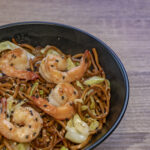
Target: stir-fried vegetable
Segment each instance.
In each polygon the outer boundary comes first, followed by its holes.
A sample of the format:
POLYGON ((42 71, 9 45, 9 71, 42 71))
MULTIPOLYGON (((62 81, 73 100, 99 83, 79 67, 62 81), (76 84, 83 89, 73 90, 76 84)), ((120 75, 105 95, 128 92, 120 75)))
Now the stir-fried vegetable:
POLYGON ((39 83, 37 82, 35 82, 32 87, 29 95, 32 96, 33 92, 35 89, 36 88, 38 87, 39 83))
POLYGON ((69 149, 64 146, 62 146, 60 150, 67 150, 69 149))
POLYGON ((83 121, 81 119, 78 114, 76 114, 73 119, 74 126, 77 131, 83 135, 87 136, 89 133, 89 128, 87 124, 83 121))
POLYGON ((110 82, 107 78, 106 81, 108 85, 109 89, 110 87, 110 82))
MULTIPOLYGON (((2 51, 9 50, 7 49, 12 50, 13 50, 17 48, 19 48, 24 50, 24 49, 17 45, 9 41, 3 41, 5 42, 1 42, 0 45, 0 54, 2 51)), ((26 51, 28 58, 34 58, 35 56, 30 53, 27 51, 26 51)))
POLYGON ((75 67, 76 67, 76 66, 71 59, 72 58, 67 58, 67 70, 69 70, 75 67))
POLYGON ((95 102, 93 97, 91 96, 90 95, 91 104, 90 105, 90 109, 95 109, 95 102))
POLYGON ((81 108, 82 111, 84 111, 88 109, 88 106, 86 105, 82 105, 81 108))
POLYGON ((76 83, 76 85, 82 89, 83 91, 84 89, 84 88, 82 84, 77 80, 76 83))
POLYGON ((92 131, 98 128, 99 126, 99 122, 98 121, 94 119, 91 123, 89 127, 90 129, 90 131, 92 131))
POLYGON ((16 145, 14 149, 17 150, 30 150, 30 148, 29 144, 26 144, 20 143, 16 145))
POLYGON ((13 49, 20 48, 18 45, 16 45, 13 43, 9 41, 4 41, 6 42, 1 42, 0 45, 0 52, 1 52, 8 49, 13 50, 13 49))
POLYGON ((43 55, 48 48, 47 54, 60 55, 57 51, 51 48, 48 49, 49 45, 48 44, 45 48, 41 49, 41 52, 43 55))
POLYGON ((19 144, 16 146, 16 150, 26 150, 25 145, 23 144, 19 144))
POLYGON ((42 95, 44 94, 44 91, 43 90, 39 90, 39 94, 42 95))
POLYGON ((78 66, 81 64, 79 62, 75 62, 75 65, 78 66))
POLYGON ((67 132, 65 136, 67 139, 75 143, 81 143, 86 140, 89 134, 89 128, 87 124, 83 121, 81 119, 77 113, 73 118, 74 119, 69 120, 66 127, 67 132))
POLYGON ((90 85, 102 83, 102 82, 106 79, 98 76, 94 76, 89 78, 83 82, 85 85, 90 85))

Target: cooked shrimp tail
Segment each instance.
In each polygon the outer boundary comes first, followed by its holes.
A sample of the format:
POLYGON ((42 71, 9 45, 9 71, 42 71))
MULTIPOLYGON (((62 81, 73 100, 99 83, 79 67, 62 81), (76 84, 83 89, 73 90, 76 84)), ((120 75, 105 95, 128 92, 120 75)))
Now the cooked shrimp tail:
POLYGON ((74 103, 70 102, 67 102, 67 103, 63 105, 58 107, 53 105, 49 103, 48 102, 47 100, 39 97, 40 98, 37 98, 33 96, 32 95, 32 99, 35 105, 36 105, 40 108, 46 113, 52 116, 57 119, 62 120, 69 118, 71 118, 75 112, 74 109, 75 108, 71 105, 74 103))
POLYGON ((68 82, 72 82, 81 78, 82 78, 88 67, 88 58, 90 57, 89 52, 90 51, 86 50, 81 59, 80 64, 79 66, 75 67, 70 70, 66 72, 62 71, 62 67, 61 67, 61 71, 58 66, 65 66, 63 67, 67 66, 66 63, 65 59, 59 56, 58 57, 57 55, 57 59, 53 65, 52 63, 56 58, 56 56, 54 55, 49 55, 42 60, 39 70, 40 73, 46 81, 54 83, 68 82), (65 61, 60 61, 62 59, 65 61), (60 63, 61 63, 61 65, 57 65, 60 63), (59 57, 59 60, 58 58, 59 57))
POLYGON ((78 97, 78 93, 76 89, 71 84, 67 83, 60 83, 53 89, 52 89, 48 99, 49 101, 45 100, 47 99, 32 97, 34 103, 45 112, 50 115, 57 119, 64 120, 64 119, 72 117, 73 114, 75 113, 73 105, 72 105, 74 100, 78 97))

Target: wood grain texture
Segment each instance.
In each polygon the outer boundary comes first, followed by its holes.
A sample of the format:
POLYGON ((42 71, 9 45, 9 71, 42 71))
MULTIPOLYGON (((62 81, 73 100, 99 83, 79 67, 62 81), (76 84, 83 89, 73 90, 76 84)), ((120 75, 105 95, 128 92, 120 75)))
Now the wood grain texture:
POLYGON ((113 49, 120 58, 125 66, 126 69, 129 76, 130 84, 130 99, 127 111, 122 121, 118 128, 114 131, 112 135, 100 145, 95 149, 108 150, 150 150, 150 79, 150 0, 81 0, 20 0, 0 0, 0 25, 20 21, 28 21, 35 20, 57 22, 66 24, 74 26, 82 29, 94 35, 102 40, 113 49))

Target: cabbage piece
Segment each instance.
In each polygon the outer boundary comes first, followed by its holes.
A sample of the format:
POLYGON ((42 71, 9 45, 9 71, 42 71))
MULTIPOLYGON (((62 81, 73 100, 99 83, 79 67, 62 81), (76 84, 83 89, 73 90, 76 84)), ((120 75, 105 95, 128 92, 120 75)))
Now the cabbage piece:
POLYGON ((86 105, 82 105, 81 108, 82 111, 84 111, 88 109, 88 106, 86 105))
POLYGON ((39 90, 39 94, 42 95, 44 94, 44 91, 43 90, 39 90))
POLYGON ((91 123, 89 127, 90 129, 90 131, 92 131, 98 128, 99 126, 99 122, 98 121, 94 119, 91 123))
POLYGON ((34 89, 40 84, 37 82, 35 82, 32 87, 29 95, 32 96, 34 89))
POLYGON ((67 70, 71 70, 72 68, 77 67, 75 65, 71 59, 72 58, 67 58, 67 70))
POLYGON ((108 85, 109 89, 110 87, 110 82, 107 78, 106 81, 108 85))
POLYGON ((77 80, 76 83, 76 85, 82 89, 83 91, 84 89, 84 88, 82 84, 77 80))
POLYGON ((65 136, 65 138, 73 142, 74 143, 80 143, 84 142, 87 138, 87 136, 83 135, 76 131, 77 130, 73 127, 66 127, 67 132, 65 136))
POLYGON ((20 143, 16 145, 14 149, 17 150, 30 150, 30 148, 29 144, 26 144, 20 143))
POLYGON ((48 44, 45 48, 41 49, 41 53, 44 54, 47 48, 49 47, 48 52, 47 50, 47 54, 60 55, 58 52, 50 47, 49 46, 48 44))
POLYGON ((89 78, 83 82, 85 85, 90 85, 102 83, 102 82, 106 79, 98 76, 94 76, 89 78))
POLYGON ((78 66, 80 65, 80 62, 75 62, 75 65, 78 66))
POLYGON ((93 97, 91 96, 90 95, 91 104, 90 105, 90 109, 95 109, 95 102, 93 97))
POLYGON ((0 45, 0 54, 3 50, 4 51, 8 49, 13 50, 17 48, 19 48, 25 50, 27 53, 28 59, 32 58, 33 60, 34 56, 35 55, 33 55, 21 47, 9 41, 3 41, 5 42, 1 42, 0 45))
POLYGON ((0 45, 0 52, 1 52, 8 49, 12 50, 17 48, 21 48, 19 46, 9 41, 3 41, 5 42, 1 42, 0 45))
POLYGON ((81 143, 86 140, 89 134, 89 128, 87 124, 83 121, 81 119, 77 113, 73 118, 74 119, 70 119, 67 124, 66 129, 67 131, 65 137, 66 138, 71 141, 75 143, 81 143))
POLYGON ((76 114, 73 119, 73 123, 76 130, 83 135, 88 136, 89 132, 89 128, 87 124, 83 121, 81 119, 78 114, 76 114))
POLYGON ((67 150, 69 149, 64 146, 63 146, 59 149, 62 150, 67 150))

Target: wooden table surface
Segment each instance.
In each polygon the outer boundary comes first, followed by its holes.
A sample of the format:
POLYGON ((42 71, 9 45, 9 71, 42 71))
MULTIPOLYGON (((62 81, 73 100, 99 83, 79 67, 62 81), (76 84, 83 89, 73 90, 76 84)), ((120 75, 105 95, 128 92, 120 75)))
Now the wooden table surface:
POLYGON ((104 41, 108 45, 111 47, 120 58, 125 66, 129 77, 130 83, 130 97, 128 107, 125 115, 118 128, 114 131, 112 135, 96 148, 94 149, 109 150, 150 150, 150 80, 150 0, 81 0, 12 0, 0 0, 0 25, 21 21, 48 21, 62 23, 70 25, 85 30, 104 41))

